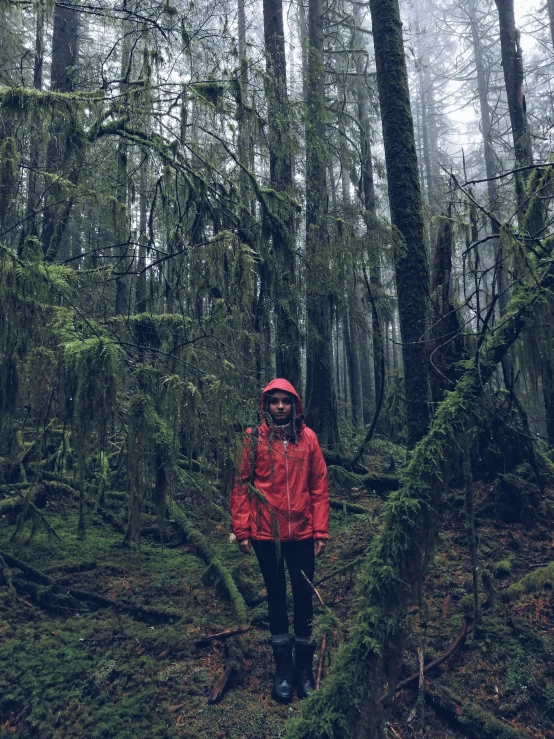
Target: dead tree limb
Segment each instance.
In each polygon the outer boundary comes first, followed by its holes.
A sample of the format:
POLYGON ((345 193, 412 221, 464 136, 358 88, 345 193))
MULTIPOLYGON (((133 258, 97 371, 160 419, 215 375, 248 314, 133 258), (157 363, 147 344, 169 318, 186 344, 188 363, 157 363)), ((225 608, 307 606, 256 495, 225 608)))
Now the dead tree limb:
POLYGON ((208 704, 214 704, 220 700, 222 696, 226 686, 234 670, 233 664, 228 664, 223 673, 214 686, 208 698, 208 704))
POLYGON ((194 641, 195 647, 200 648, 206 646, 214 640, 223 640, 233 636, 245 633, 255 628, 252 625, 224 631, 209 635, 196 640, 194 641))

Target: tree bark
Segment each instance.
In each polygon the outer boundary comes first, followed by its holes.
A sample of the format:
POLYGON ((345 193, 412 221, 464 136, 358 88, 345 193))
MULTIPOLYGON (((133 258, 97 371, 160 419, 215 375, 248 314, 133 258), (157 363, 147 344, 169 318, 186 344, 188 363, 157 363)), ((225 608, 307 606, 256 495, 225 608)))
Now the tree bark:
MULTIPOLYGON (((379 398, 386 379, 382 375, 382 360, 384 352, 382 323, 379 315, 378 306, 382 291, 379 262, 380 256, 375 250, 374 242, 369 238, 373 228, 373 224, 376 217, 376 200, 371 143, 371 125, 369 115, 369 96, 367 82, 362 75, 364 71, 362 56, 357 54, 356 61, 356 70, 358 74, 356 81, 356 91, 360 137, 360 164, 365 224, 368 238, 368 246, 370 266, 369 273, 369 281, 374 303, 370 306, 372 326, 372 350, 373 358, 375 399, 379 398)), ((361 28, 361 17, 360 6, 356 4, 352 8, 357 28, 361 28)), ((361 32, 357 31, 354 35, 354 44, 356 48, 362 48, 364 43, 361 32)), ((370 403, 366 401, 364 405, 364 424, 369 423, 371 419, 369 408, 370 403)), ((364 398, 367 396, 365 386, 371 387, 367 380, 363 385, 364 398)))
MULTIPOLYGON (((40 116, 36 114, 33 107, 30 122, 30 132, 29 165, 27 195, 25 218, 21 233, 18 254, 21 258, 26 239, 30 236, 38 236, 38 225, 36 216, 38 173, 40 162, 41 148, 41 121, 40 116)), ((37 5, 37 19, 36 28, 33 85, 36 90, 42 90, 43 80, 44 37, 45 15, 45 1, 41 0, 37 5)))
POLYGON ((549 18, 549 22, 552 44, 554 49, 554 0, 547 0, 547 5, 549 18))
MULTIPOLYGON (((516 167, 531 167, 533 163, 532 143, 527 121, 525 96, 523 91, 524 73, 522 51, 520 43, 520 34, 515 24, 514 4, 513 0, 495 0, 498 11, 502 54, 502 63, 509 108, 514 148, 516 167)), ((544 200, 537 199, 534 203, 527 198, 526 185, 534 175, 533 169, 515 174, 516 195, 519 211, 519 221, 521 230, 527 232, 531 238, 537 236, 542 238, 545 224, 544 200)), ((554 430, 549 420, 554 416, 554 401, 551 389, 551 379, 554 374, 551 354, 548 348, 552 344, 553 334, 551 325, 545 325, 541 332, 546 346, 540 358, 541 373, 543 381, 543 398, 546 414, 549 443, 554 445, 554 430)), ((548 301, 550 306, 554 303, 549 295, 548 301)), ((551 2, 548 7, 550 12, 551 2)))
POLYGON ((370 0, 376 60, 377 78, 382 119, 391 218, 395 234, 395 267, 405 380, 408 435, 408 446, 411 447, 425 435, 429 425, 428 390, 428 373, 424 340, 429 289, 429 268, 424 242, 421 193, 418 172, 413 123, 411 112, 400 16, 397 0, 370 0))
MULTIPOLYGON (((69 6, 55 5, 52 42, 51 89, 58 92, 69 93, 74 91, 74 71, 78 60, 80 20, 79 11, 69 6)), ((42 246, 44 255, 51 261, 55 259, 60 242, 66 227, 73 201, 69 196, 62 205, 56 206, 52 203, 56 198, 56 187, 53 195, 49 198, 50 202, 44 213, 42 236, 42 246)), ((64 137, 68 143, 62 144, 62 125, 59 119, 52 124, 47 150, 46 161, 46 172, 65 175, 64 169, 71 157, 76 153, 71 143, 72 139, 71 134, 64 137)), ((68 177, 75 185, 78 173, 72 166, 68 177)), ((75 124, 71 117, 62 122, 67 126, 75 124)))
MULTIPOLYGON (((120 258, 117 267, 117 272, 124 273, 129 266, 130 230, 130 222, 128 212, 128 193, 127 170, 128 146, 125 137, 120 137, 117 146, 117 168, 118 184, 116 190, 115 234, 120 258)), ((128 84, 130 75, 131 55, 129 31, 129 23, 123 21, 123 37, 121 41, 120 92, 125 105, 127 101, 128 84)), ((129 312, 130 306, 128 278, 121 274, 115 278, 115 302, 114 309, 115 315, 125 315, 129 312)))
MULTIPOLYGON (((533 164, 533 155, 530 135, 527 122, 525 97, 523 89, 524 74, 522 52, 520 41, 520 33, 515 24, 514 5, 514 0, 495 0, 499 17, 500 36, 502 56, 502 64, 505 82, 514 147, 516 166, 525 167, 533 164)), ((518 191, 518 202, 522 203, 523 193, 518 191)))
POLYGON ((282 0, 263 0, 264 32, 267 76, 265 85, 268 109, 270 176, 271 187, 276 193, 272 198, 270 220, 275 261, 274 286, 276 329, 276 358, 277 374, 289 380, 295 387, 299 387, 301 379, 300 360, 300 335, 298 327, 294 241, 294 214, 291 202, 293 184, 289 105, 288 101, 282 0))
POLYGON ((333 378, 332 357, 332 314, 333 298, 329 270, 329 240, 327 226, 328 203, 326 170, 327 162, 327 145, 325 139, 325 115, 323 45, 323 25, 321 0, 309 0, 309 29, 306 142, 306 254, 309 267, 307 285, 307 362, 306 403, 308 424, 316 431, 323 446, 335 446, 338 442, 337 403, 333 378))
POLYGON ((432 400, 435 408, 440 404, 446 391, 453 389, 459 373, 456 369, 456 365, 464 356, 463 339, 457 311, 451 297, 452 254, 454 242, 453 224, 451 213, 452 207, 450 204, 447 215, 439 220, 431 277, 430 348, 430 384, 432 400))

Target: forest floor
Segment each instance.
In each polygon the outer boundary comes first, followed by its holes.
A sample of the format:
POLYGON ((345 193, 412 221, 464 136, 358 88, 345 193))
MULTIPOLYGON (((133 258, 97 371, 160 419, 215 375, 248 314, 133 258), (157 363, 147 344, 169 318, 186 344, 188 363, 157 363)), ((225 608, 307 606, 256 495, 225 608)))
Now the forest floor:
MULTIPOLYGON (((284 736, 287 719, 300 709, 297 699, 289 706, 277 705, 270 697, 272 662, 262 583, 254 557, 243 556, 230 541, 226 522, 208 523, 211 546, 230 569, 251 611, 251 630, 236 637, 195 645, 199 638, 238 626, 219 587, 206 577, 206 565, 168 523, 164 548, 158 543, 154 526, 146 527, 139 550, 124 548, 120 528, 125 523, 120 495, 106 495, 106 510, 89 513, 86 539, 77 539, 77 501, 50 500, 43 512, 59 539, 40 529, 31 539, 29 526, 13 540, 13 520, 5 515, 0 526, 0 550, 32 565, 61 585, 98 593, 135 607, 124 612, 78 601, 49 585, 32 583, 15 567, 0 563, 0 737, 161 737, 261 739, 284 736), (233 669, 221 700, 212 706, 206 699, 228 665, 233 669), (162 623, 158 611, 166 611, 172 620, 162 623)), ((541 577, 516 599, 504 604, 501 593, 530 572, 539 572, 554 559, 554 487, 546 487, 534 525, 526 529, 520 523, 501 524, 483 515, 477 519, 479 561, 491 572, 480 623, 442 665, 425 677, 425 697, 449 696, 439 712, 417 694, 417 684, 399 692, 391 702, 386 736, 404 739, 419 737, 503 736, 502 727, 514 727, 530 738, 554 739, 554 603, 551 578, 541 577), (499 720, 476 730, 469 719, 463 732, 458 718, 463 706, 480 707, 499 720)), ((440 543, 429 569, 422 604, 409 612, 403 677, 418 671, 418 645, 428 661, 444 653, 461 629, 464 614, 471 611, 471 574, 467 549, 463 492, 453 489, 444 501, 440 543)), ((382 500, 363 489, 331 483, 333 498, 364 505, 370 513, 358 515, 332 510, 330 546, 317 565, 316 581, 326 577, 318 588, 339 624, 330 638, 325 664, 326 672, 338 644, 346 638, 354 610, 354 580, 360 558, 377 530, 382 500)), ((201 514, 205 503, 188 490, 181 501, 185 509, 201 514)), ((475 484, 477 511, 490 495, 491 485, 475 484)))

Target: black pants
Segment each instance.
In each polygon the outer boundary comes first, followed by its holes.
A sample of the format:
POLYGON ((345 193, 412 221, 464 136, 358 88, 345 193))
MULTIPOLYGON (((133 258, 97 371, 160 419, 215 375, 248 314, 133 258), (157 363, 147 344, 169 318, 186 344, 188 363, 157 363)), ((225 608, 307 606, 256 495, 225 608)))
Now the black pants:
POLYGON ((312 589, 301 574, 301 569, 312 582, 314 574, 314 546, 312 539, 280 543, 280 557, 277 557, 277 548, 274 541, 251 541, 258 559, 267 591, 270 631, 272 635, 284 634, 288 632, 288 616, 286 604, 286 584, 284 563, 286 563, 291 582, 294 610, 294 631, 296 636, 310 637, 312 629, 313 610, 312 599, 312 589))

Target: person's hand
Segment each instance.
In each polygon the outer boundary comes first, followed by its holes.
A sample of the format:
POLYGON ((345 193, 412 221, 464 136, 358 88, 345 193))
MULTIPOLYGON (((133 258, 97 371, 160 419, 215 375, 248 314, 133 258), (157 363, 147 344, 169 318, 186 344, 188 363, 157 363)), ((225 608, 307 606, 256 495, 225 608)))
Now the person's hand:
POLYGON ((314 542, 314 552, 316 557, 320 556, 324 552, 326 547, 326 543, 327 543, 325 539, 315 539, 314 542))
POLYGON ((238 542, 238 547, 241 552, 245 554, 250 554, 251 552, 251 539, 247 538, 238 542))

